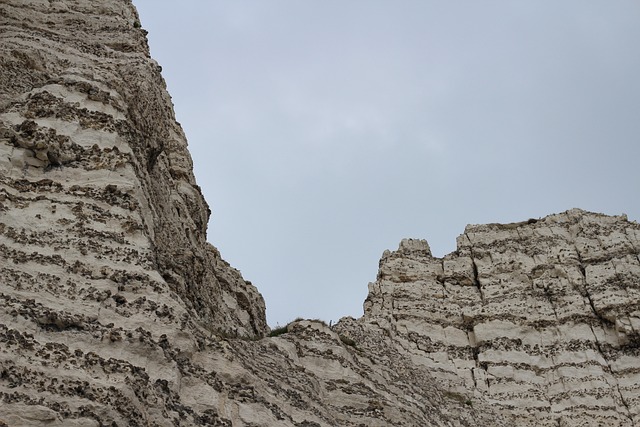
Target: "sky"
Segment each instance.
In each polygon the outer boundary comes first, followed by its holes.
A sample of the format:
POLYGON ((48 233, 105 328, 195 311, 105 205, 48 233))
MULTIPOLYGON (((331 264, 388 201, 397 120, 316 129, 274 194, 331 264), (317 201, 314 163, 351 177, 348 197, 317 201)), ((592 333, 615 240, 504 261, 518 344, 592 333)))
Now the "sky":
POLYGON ((593 0, 539 1, 326 0, 320 1, 280 0, 134 0, 149 39, 152 56, 159 62, 193 158, 196 178, 212 210, 207 237, 230 263, 260 290, 266 301, 268 323, 273 327, 300 317, 336 322, 342 316, 361 317, 368 284, 376 279, 379 258, 385 249, 395 250, 403 237, 427 239, 435 257, 455 251, 455 240, 468 224, 520 221, 578 208, 614 215, 626 213, 631 220, 640 220, 640 4, 637 0, 597 1, 593 0))

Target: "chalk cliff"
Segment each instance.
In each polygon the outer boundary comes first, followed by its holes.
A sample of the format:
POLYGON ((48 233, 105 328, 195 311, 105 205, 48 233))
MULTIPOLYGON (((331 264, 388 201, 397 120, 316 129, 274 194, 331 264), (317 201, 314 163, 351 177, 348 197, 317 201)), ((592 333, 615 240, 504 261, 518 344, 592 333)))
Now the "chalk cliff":
POLYGON ((144 30, 130 0, 5 0, 0 3, 0 425, 19 426, 427 426, 526 425, 569 426, 640 426, 640 225, 625 219, 575 210, 517 224, 469 226, 459 238, 457 251, 443 258, 432 257, 426 240, 403 240, 397 251, 383 253, 376 282, 371 284, 362 319, 345 318, 331 328, 319 321, 296 320, 277 336, 268 337, 263 297, 206 242, 206 227, 210 213, 193 176, 191 159, 157 63, 150 58, 144 30))
POLYGON ((470 395, 491 404, 497 411, 516 416, 519 425, 639 425, 640 418, 640 225, 623 217, 610 217, 574 209, 564 213, 522 223, 468 226, 457 242, 457 251, 441 259, 432 257, 426 241, 404 240, 396 252, 387 252, 382 256, 377 282, 370 284, 364 317, 357 322, 364 332, 374 324, 388 331, 392 341, 418 364, 425 367, 448 390, 470 395))

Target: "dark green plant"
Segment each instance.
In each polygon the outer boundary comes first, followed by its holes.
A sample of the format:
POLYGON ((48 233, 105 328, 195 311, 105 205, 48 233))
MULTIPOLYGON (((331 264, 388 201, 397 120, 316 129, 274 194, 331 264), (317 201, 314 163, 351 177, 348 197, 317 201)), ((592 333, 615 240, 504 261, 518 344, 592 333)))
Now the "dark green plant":
MULTIPOLYGON (((271 331, 268 336, 270 337, 274 337, 282 335, 288 332, 288 327, 294 323, 306 320, 300 317, 297 317, 297 318, 287 324, 286 326, 280 327, 279 326, 272 330, 271 331)), ((328 327, 327 323, 324 321, 320 319, 311 319, 308 321, 314 322, 318 322, 328 327)))
POLYGON ((281 327, 277 327, 274 329, 272 329, 268 336, 271 337, 276 337, 284 334, 288 332, 288 325, 281 327))
POLYGON ((141 28, 141 24, 140 22, 136 20, 135 22, 134 20, 133 27, 137 29, 140 28, 141 28))

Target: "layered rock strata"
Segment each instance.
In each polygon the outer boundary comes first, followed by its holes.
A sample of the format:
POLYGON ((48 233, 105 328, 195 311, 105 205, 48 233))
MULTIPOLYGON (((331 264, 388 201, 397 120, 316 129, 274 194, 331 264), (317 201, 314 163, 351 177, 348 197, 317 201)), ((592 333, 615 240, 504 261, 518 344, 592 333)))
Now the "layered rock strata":
POLYGON ((48 278, 24 277, 19 288, 27 292, 42 292, 48 285, 68 295, 85 297, 84 284, 89 279, 103 279, 103 288, 92 292, 120 293, 128 302, 151 287, 181 301, 201 318, 224 329, 235 328, 239 334, 261 336, 266 330, 262 297, 220 258, 219 253, 205 241, 209 210, 194 179, 185 137, 174 117, 172 106, 157 64, 149 57, 144 31, 139 28, 137 13, 128 1, 4 1, 0 7, 3 34, 0 40, 2 88, 0 96, 0 192, 3 220, 1 243, 6 264, 4 275, 20 275, 37 263, 48 278), (112 289, 106 284, 115 283, 119 286, 112 289))
POLYGON ((0 425, 21 426, 387 426, 638 425, 639 343, 639 225, 622 219, 575 210, 522 224, 470 226, 459 239, 457 251, 440 260, 431 256, 426 241, 404 240, 398 251, 384 253, 361 319, 344 318, 332 328, 319 321, 295 321, 278 337, 268 337, 262 296, 205 241, 209 211, 195 182, 183 132, 175 120, 159 67, 151 58, 134 6, 127 0, 3 0, 0 9, 0 425))
POLYGON ((457 242, 457 251, 441 259, 432 257, 426 241, 405 240, 396 252, 386 252, 381 259, 377 282, 371 284, 363 318, 359 322, 365 327, 378 326, 388 331, 390 338, 416 365, 424 367, 452 392, 467 393, 517 417, 519 425, 543 426, 570 425, 640 426, 640 225, 623 217, 610 217, 576 210, 516 224, 468 226, 457 242))
POLYGON ((0 424, 15 426, 92 426, 249 425, 276 426, 439 424, 469 425, 484 417, 469 406, 456 410, 462 403, 445 399, 425 371, 415 377, 401 355, 393 356, 407 366, 401 374, 388 365, 379 371, 368 358, 321 323, 298 323, 283 337, 255 341, 267 333, 262 296, 204 240, 209 212, 194 179, 184 136, 175 119, 159 66, 149 57, 145 36, 131 2, 118 0, 7 0, 0 5, 0 424), (395 390, 406 390, 407 396, 399 398, 395 390))
POLYGON ((219 252, 205 241, 209 211, 195 182, 184 136, 173 115, 172 105, 157 63, 152 60, 135 10, 129 1, 89 1, 7 0, 0 4, 0 397, 0 419, 12 420, 9 425, 37 425, 38 420, 89 425, 87 418, 124 425, 147 424, 155 417, 164 418, 169 394, 155 381, 162 377, 171 381, 180 375, 178 355, 195 342, 188 328, 201 328, 209 334, 219 331, 236 336, 259 337, 267 332, 262 296, 219 256, 219 252), (149 362, 157 353, 163 362, 153 367, 149 362))

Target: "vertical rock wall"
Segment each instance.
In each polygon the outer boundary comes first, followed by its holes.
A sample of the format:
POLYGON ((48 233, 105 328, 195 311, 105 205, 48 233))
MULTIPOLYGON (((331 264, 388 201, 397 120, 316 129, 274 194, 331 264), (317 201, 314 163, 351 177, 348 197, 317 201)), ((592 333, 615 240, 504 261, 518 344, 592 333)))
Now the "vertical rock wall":
POLYGON ((175 118, 158 64, 150 58, 146 38, 132 3, 124 0, 8 0, 0 2, 0 419, 12 425, 37 425, 43 423, 70 425, 143 425, 173 421, 172 409, 193 421, 204 414, 172 408, 182 378, 189 370, 186 356, 197 344, 194 335, 228 334, 257 338, 267 333, 263 299, 256 289, 227 264, 205 239, 209 210, 194 179, 185 137, 175 118))
POLYGON ((172 105, 157 64, 150 59, 144 34, 133 6, 127 1, 46 1, 7 1, 0 5, 2 14, 0 120, 1 143, 0 152, 4 255, 6 260, 37 262, 38 254, 50 257, 45 261, 67 272, 58 281, 76 280, 79 273, 72 271, 103 269, 105 278, 125 288, 155 286, 176 294, 210 326, 250 335, 262 335, 266 329, 263 300, 256 290, 220 259, 219 253, 205 241, 209 210, 194 179, 185 137, 173 116, 172 105))
POLYGON ((469 226, 459 238, 457 251, 441 259, 432 257, 425 241, 403 241, 398 251, 385 253, 381 260, 378 280, 371 285, 362 322, 385 326, 396 342, 410 354, 417 365, 428 367, 435 377, 452 392, 470 393, 517 417, 519 425, 608 425, 638 425, 640 419, 640 226, 621 217, 610 217, 576 210, 518 224, 469 226))

